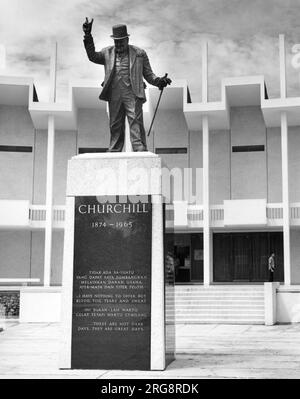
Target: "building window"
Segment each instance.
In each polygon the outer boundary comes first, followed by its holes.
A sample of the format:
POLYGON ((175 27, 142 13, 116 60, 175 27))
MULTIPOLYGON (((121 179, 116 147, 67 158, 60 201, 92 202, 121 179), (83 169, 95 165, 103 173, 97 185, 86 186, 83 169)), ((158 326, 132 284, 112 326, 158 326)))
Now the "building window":
POLYGON ((232 152, 254 152, 263 151, 265 150, 265 146, 263 145, 247 145, 245 146, 233 146, 232 148, 232 152))
POLYGON ((79 148, 78 151, 79 154, 90 153, 100 153, 107 152, 107 148, 79 148))
POLYGON ((156 148, 155 153, 158 154, 186 154, 187 152, 187 148, 183 147, 178 147, 180 148, 156 148))
POLYGON ((30 146, 14 146, 4 145, 0 145, 0 151, 3 152, 32 152, 32 147, 30 146))
POLYGON ((213 233, 213 266, 214 282, 263 282, 268 281, 269 276, 268 267, 268 259, 271 253, 275 252, 276 260, 276 265, 274 281, 284 282, 284 266, 283 243, 283 232, 240 232, 238 233, 213 233))

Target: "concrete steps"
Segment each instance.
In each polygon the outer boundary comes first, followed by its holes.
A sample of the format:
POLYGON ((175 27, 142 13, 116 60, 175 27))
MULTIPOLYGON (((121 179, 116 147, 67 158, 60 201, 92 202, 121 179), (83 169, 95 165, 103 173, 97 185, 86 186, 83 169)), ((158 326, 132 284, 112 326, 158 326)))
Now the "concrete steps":
POLYGON ((238 285, 214 286, 206 287, 199 285, 177 285, 175 288, 175 294, 173 297, 171 291, 166 292, 166 313, 167 321, 174 320, 176 324, 185 324, 190 323, 201 324, 264 324, 264 289, 263 285, 238 285))

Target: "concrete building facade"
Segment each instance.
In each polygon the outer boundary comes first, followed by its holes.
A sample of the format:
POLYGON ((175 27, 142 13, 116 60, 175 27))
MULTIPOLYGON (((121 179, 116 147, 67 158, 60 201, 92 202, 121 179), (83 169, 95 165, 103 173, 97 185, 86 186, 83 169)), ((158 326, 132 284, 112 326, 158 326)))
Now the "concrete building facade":
MULTIPOLYGON (((252 287, 250 294, 262 298, 262 283, 268 281, 268 258, 273 251, 276 257, 275 280, 282 284, 275 289, 277 300, 277 321, 299 321, 300 277, 300 97, 286 98, 284 37, 280 36, 281 98, 269 99, 263 75, 222 79, 222 101, 208 102, 207 85, 207 47, 203 45, 202 90, 202 102, 191 103, 186 81, 175 81, 164 92, 153 130, 148 140, 148 150, 160 154, 169 170, 190 173, 187 196, 176 197, 175 185, 171 203, 166 205, 166 231, 170 234, 174 229, 175 277, 177 294, 187 296, 209 289, 222 297, 221 286, 228 294, 229 286, 244 291, 252 287)), ((99 82, 70 82, 69 99, 63 104, 55 102, 55 67, 49 103, 39 102, 32 79, 0 76, 0 277, 2 290, 15 288, 17 284, 26 282, 30 285, 21 289, 24 302, 29 294, 41 295, 46 292, 55 296, 55 301, 59 300, 62 275, 65 202, 67 163, 71 157, 80 153, 105 151, 108 147, 109 131, 106 103, 98 101, 99 82)), ((145 126, 148 131, 159 93, 157 89, 149 88, 147 94, 148 100, 144 107, 145 126)), ((190 319, 197 322, 198 307, 190 319)), ((191 303, 189 298, 182 306, 184 310, 191 303)), ((57 311, 52 309, 53 319, 57 318, 57 311)), ((23 319, 30 318, 24 309, 23 319)), ((200 322, 210 321, 204 317, 200 322)))

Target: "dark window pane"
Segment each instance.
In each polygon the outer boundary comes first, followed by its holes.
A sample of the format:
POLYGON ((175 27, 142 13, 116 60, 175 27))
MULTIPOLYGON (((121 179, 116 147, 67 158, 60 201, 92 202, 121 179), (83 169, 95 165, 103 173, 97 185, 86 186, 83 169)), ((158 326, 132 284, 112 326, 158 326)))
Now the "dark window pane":
POLYGON ((156 148, 155 152, 157 153, 155 154, 186 154, 187 152, 187 148, 156 148))
POLYGON ((88 153, 102 153, 107 151, 107 148, 79 148, 78 151, 79 154, 88 153))
POLYGON ((32 147, 30 146, 14 146, 4 145, 0 145, 0 151, 5 152, 32 152, 32 147))
POLYGON ((232 148, 232 152, 251 152, 264 151, 265 149, 264 145, 250 145, 246 146, 233 146, 232 148))
POLYGON ((245 233, 214 233, 213 238, 214 282, 233 282, 244 281, 259 282, 268 281, 268 259, 271 253, 275 252, 275 262, 276 266, 274 274, 274 281, 283 281, 284 277, 283 256, 283 237, 282 232, 249 232, 245 233))

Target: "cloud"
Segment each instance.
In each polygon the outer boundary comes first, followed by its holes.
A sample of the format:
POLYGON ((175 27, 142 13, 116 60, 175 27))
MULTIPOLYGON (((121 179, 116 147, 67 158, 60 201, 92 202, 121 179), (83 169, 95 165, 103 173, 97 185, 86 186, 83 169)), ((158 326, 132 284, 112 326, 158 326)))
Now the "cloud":
POLYGON ((0 45, 0 72, 1 70, 1 69, 5 69, 6 63, 6 50, 4 45, 0 45))
MULTIPOLYGON (((211 100, 220 99, 220 82, 223 77, 264 74, 270 96, 278 96, 279 90, 278 33, 286 33, 288 61, 292 44, 300 41, 298 20, 299 0, 251 0, 202 0, 150 0, 109 0, 90 1, 86 0, 25 0, 0 0, 0 30, 1 44, 6 46, 8 70, 10 74, 32 75, 38 81, 37 88, 39 93, 47 93, 51 43, 56 39, 58 43, 58 95, 62 101, 66 96, 68 78, 95 79, 101 82, 103 78, 103 67, 90 63, 86 56, 82 41, 82 24, 86 16, 94 19, 93 31, 96 45, 99 49, 111 43, 111 26, 118 23, 127 23, 131 42, 147 50, 154 72, 159 75, 168 72, 172 79, 182 78, 188 81, 193 101, 201 101, 201 42, 207 39, 209 43, 209 91, 211 100)), ((296 96, 299 86, 298 71, 292 70, 288 64, 288 93, 296 96)))

